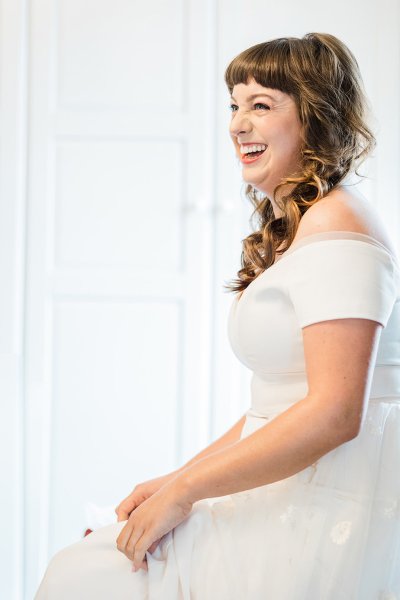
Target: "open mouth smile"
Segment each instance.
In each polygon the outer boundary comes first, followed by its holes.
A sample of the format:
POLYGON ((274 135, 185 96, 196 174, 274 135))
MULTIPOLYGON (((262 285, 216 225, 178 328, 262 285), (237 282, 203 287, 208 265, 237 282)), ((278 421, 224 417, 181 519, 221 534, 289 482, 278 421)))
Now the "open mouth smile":
POLYGON ((243 163, 247 164, 252 163, 258 160, 260 156, 264 153, 267 147, 265 144, 256 144, 252 145, 240 145, 240 158, 243 163))

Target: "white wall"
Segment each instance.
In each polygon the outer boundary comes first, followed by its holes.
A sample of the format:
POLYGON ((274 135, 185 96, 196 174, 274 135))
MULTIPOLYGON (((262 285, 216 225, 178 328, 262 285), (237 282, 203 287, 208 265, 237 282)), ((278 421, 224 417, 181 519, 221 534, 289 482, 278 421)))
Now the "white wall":
POLYGON ((333 33, 347 43, 358 59, 379 128, 377 151, 366 167, 371 179, 360 185, 380 210, 397 247, 400 233, 399 173, 400 135, 399 110, 399 8, 396 0, 340 2, 328 11, 316 0, 298 4, 287 0, 277 5, 264 2, 161 0, 145 5, 133 0, 0 0, 0 278, 3 292, 0 296, 0 443, 2 494, 0 558, 2 571, 0 595, 12 599, 31 598, 51 554, 80 537, 86 525, 85 502, 114 505, 138 482, 178 467, 238 419, 249 404, 249 373, 232 354, 227 341, 226 322, 232 296, 223 291, 223 284, 238 271, 242 238, 248 233, 250 208, 241 194, 241 180, 227 131, 230 116, 223 74, 230 59, 244 48, 270 38, 319 31, 333 33))

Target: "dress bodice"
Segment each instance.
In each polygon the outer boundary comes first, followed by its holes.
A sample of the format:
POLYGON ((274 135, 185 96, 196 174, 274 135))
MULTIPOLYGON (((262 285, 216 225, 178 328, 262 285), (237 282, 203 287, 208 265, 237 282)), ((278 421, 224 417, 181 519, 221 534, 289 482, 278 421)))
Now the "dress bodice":
POLYGON ((276 410, 281 410, 307 394, 307 384, 302 332, 302 328, 320 321, 343 318, 367 318, 381 323, 382 328, 371 388, 370 398, 400 395, 400 270, 397 257, 392 255, 386 247, 368 235, 345 231, 321 232, 305 237, 294 244, 270 267, 253 280, 241 295, 233 299, 228 320, 228 335, 231 346, 238 359, 253 372, 251 385, 252 405, 249 414, 262 416, 276 410))

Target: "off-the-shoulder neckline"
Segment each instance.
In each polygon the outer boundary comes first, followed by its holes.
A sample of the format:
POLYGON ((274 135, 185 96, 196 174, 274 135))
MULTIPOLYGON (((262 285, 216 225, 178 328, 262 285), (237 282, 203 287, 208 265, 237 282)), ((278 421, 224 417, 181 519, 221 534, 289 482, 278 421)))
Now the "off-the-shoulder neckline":
MULTIPOLYGON (((386 246, 371 236, 362 233, 342 230, 334 230, 326 232, 320 232, 308 235, 291 244, 287 251, 280 255, 280 258, 273 263, 269 268, 261 272, 249 285, 250 285, 265 273, 277 265, 288 256, 292 255, 296 250, 313 244, 317 242, 337 240, 348 241, 356 241, 377 247, 385 253, 400 270, 400 267, 395 256, 392 253, 386 246)), ((241 297, 248 287, 235 295, 238 303, 241 297)))
POLYGON ((273 266, 282 260, 286 256, 291 254, 301 247, 310 245, 318 241, 343 240, 355 240, 379 247, 389 255, 394 262, 396 262, 396 258, 390 250, 382 243, 371 236, 370 235, 357 232, 341 230, 330 230, 332 231, 319 232, 306 236, 291 244, 290 247, 270 266, 273 266))

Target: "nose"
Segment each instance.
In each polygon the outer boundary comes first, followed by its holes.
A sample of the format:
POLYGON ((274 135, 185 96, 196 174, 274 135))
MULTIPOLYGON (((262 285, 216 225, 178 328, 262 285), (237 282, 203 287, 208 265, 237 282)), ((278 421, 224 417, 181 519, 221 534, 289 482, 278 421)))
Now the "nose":
POLYGON ((230 124, 229 128, 231 136, 239 136, 240 134, 244 134, 248 133, 251 129, 251 122, 245 114, 238 109, 233 115, 230 124))

